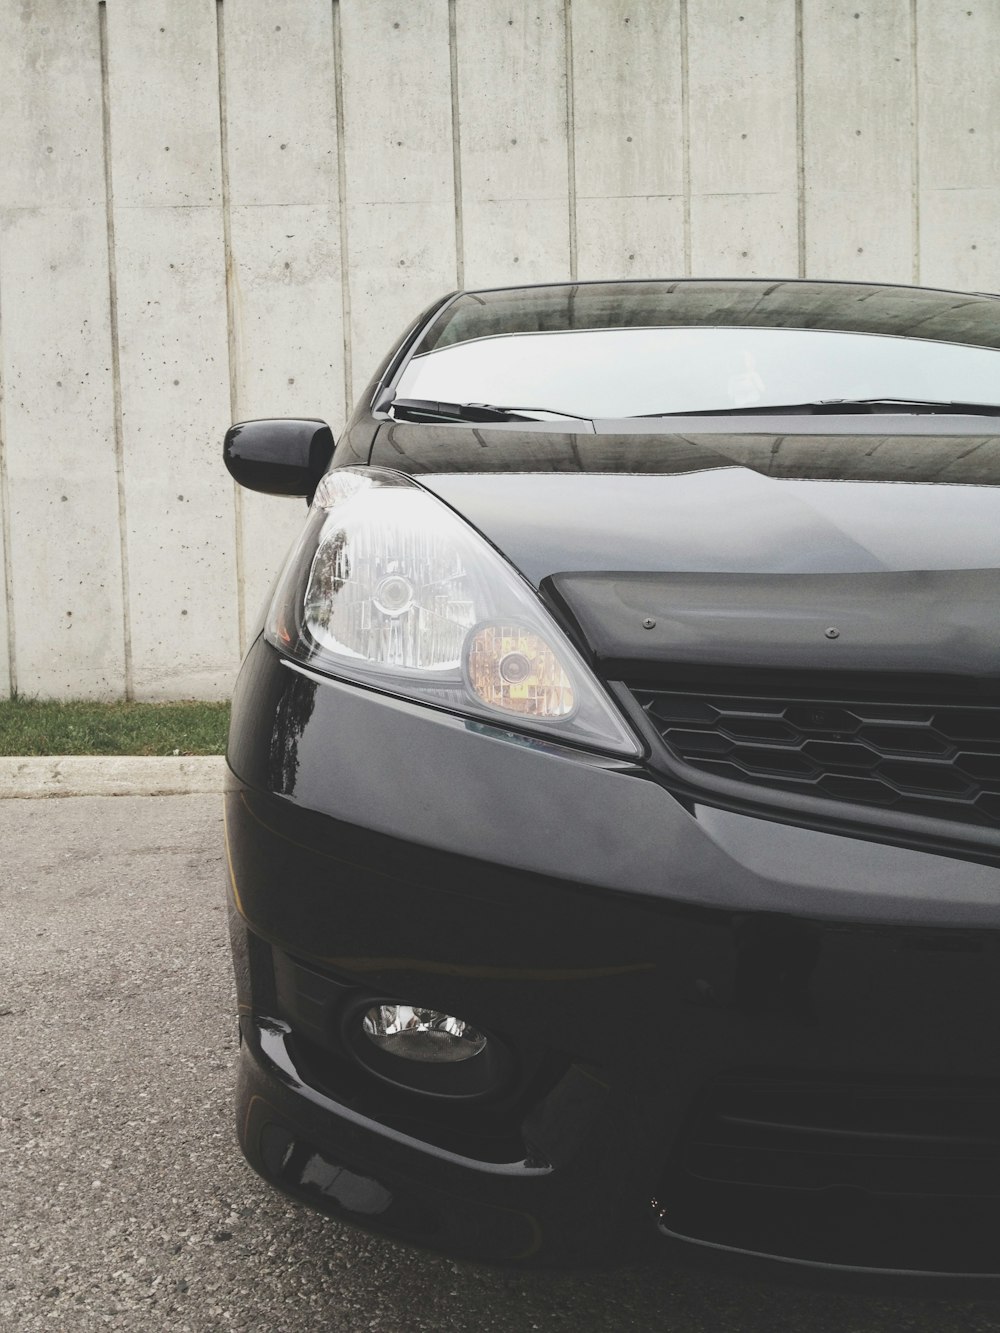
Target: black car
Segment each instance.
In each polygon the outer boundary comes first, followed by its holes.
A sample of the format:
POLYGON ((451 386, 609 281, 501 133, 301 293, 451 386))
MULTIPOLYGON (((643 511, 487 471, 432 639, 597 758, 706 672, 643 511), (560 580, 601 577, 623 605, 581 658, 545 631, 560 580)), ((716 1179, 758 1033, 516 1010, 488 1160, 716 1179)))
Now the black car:
POLYGON ((228 431, 225 462, 243 486, 308 497, 310 510, 243 665, 233 701, 226 811, 242 1047, 237 1120, 244 1154, 271 1183, 327 1212, 399 1238, 486 1260, 586 1263, 680 1242, 807 1265, 926 1274, 1000 1274, 1000 297, 904 287, 798 281, 679 281, 556 284, 451 294, 420 316, 378 370, 337 444, 322 421, 253 421, 228 431))

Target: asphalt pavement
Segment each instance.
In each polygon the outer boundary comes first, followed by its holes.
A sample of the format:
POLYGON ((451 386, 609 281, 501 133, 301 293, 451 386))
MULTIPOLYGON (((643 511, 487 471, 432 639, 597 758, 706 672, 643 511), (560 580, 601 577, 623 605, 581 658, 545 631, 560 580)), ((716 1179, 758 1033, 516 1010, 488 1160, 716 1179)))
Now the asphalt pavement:
POLYGON ((0 1330, 106 1330, 374 1330, 380 1333, 456 1330, 701 1333, 972 1333, 1000 1329, 1000 1302, 953 1297, 842 1292, 658 1262, 619 1270, 560 1273, 501 1270, 459 1263, 365 1235, 289 1202, 256 1178, 236 1149, 231 1110, 237 1037, 224 910, 221 800, 215 794, 93 797, 0 800, 0 911, 4 962, 0 978, 0 1026, 5 1068, 0 1080, 0 1330))

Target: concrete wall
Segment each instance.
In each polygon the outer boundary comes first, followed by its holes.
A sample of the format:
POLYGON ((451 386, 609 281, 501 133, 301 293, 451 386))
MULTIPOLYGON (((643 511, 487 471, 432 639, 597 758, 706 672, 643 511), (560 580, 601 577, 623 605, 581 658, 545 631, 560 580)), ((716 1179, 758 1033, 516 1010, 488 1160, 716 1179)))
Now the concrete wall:
POLYGON ((1000 4, 995 0, 99 0, 0 0, 0 339, 1 689, 66 697, 212 697, 228 694, 247 625, 302 514, 301 504, 236 492, 220 462, 220 439, 230 419, 281 414, 323 415, 337 428, 384 347, 423 304, 456 285, 614 276, 755 275, 867 278, 994 290, 1000 289, 1000 4))

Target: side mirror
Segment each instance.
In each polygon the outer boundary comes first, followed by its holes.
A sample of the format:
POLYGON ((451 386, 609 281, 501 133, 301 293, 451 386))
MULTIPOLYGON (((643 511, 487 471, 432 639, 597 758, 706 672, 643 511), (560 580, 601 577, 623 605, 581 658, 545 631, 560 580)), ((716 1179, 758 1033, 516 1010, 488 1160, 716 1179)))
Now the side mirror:
POLYGON ((330 428, 324 421, 303 419, 262 419, 233 424, 226 433, 224 443, 224 462, 229 472, 241 486, 268 494, 297 496, 311 498, 332 457, 335 442, 330 428))

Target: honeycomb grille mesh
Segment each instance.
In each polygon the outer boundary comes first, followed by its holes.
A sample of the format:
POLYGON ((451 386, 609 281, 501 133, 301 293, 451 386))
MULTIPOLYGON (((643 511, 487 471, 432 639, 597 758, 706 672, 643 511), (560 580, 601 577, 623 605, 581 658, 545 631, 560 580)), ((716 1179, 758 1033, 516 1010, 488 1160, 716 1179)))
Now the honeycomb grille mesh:
POLYGON ((644 689, 632 691, 670 752, 686 764, 705 773, 751 785, 994 828, 1000 827, 1000 706, 854 702, 700 694, 644 689))

